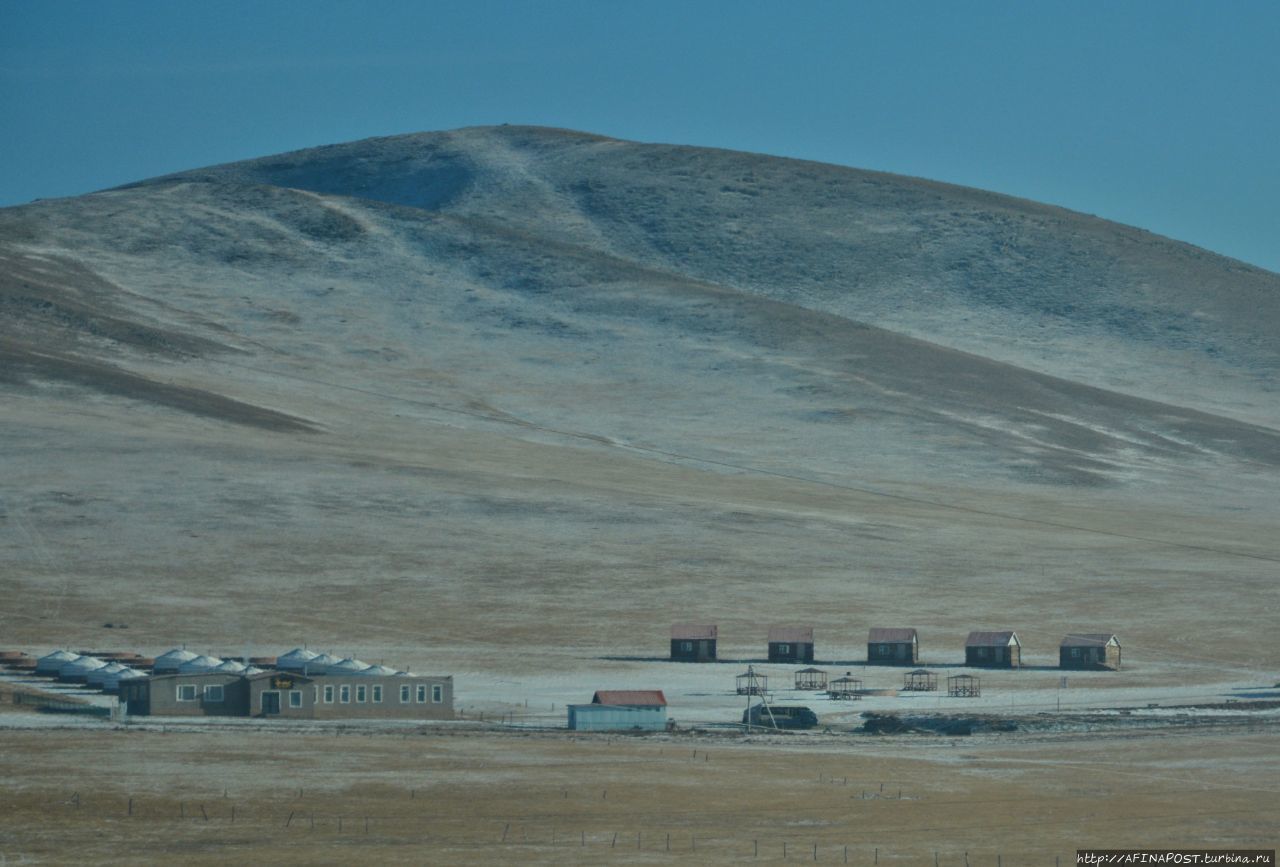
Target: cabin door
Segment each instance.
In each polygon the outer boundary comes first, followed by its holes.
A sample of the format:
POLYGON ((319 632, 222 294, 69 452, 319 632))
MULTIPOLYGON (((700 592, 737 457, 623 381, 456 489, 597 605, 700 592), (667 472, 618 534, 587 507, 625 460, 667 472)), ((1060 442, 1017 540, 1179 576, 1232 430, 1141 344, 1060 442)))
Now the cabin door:
POLYGON ((262 714, 266 715, 278 715, 280 712, 280 693, 277 691, 264 691, 261 695, 262 714))

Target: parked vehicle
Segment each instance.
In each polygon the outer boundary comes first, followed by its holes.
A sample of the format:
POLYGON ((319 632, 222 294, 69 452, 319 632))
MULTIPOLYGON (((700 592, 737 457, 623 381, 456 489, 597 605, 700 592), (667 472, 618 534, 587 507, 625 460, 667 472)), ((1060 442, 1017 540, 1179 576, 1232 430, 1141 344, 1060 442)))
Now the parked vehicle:
POLYGON ((774 706, 766 707, 762 702, 743 712, 743 725, 782 729, 809 729, 818 726, 818 716, 809 708, 804 706, 774 706))

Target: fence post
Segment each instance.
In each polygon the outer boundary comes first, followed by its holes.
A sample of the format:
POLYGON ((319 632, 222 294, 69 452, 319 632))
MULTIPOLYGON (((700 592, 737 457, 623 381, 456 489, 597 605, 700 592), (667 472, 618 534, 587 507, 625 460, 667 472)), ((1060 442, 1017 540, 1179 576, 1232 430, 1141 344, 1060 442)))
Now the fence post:
POLYGON ((201 811, 204 821, 208 822, 209 820, 206 809, 204 804, 201 804, 200 807, 201 811))
POLYGON ((611 844, 611 848, 615 848, 616 847, 617 837, 617 832, 613 833, 613 838, 611 844))
POLYGON ((287 819, 285 827, 287 828, 289 827, 295 812, 291 811, 287 819))
POLYGON ((134 802, 133 798, 129 798, 128 802, 127 815, 132 816, 133 814, 133 808, 134 802))

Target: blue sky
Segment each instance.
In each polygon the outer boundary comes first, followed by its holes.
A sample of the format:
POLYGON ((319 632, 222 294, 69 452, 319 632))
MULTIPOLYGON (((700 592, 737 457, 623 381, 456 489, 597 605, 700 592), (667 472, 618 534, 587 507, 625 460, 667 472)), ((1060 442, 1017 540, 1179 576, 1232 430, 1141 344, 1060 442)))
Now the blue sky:
POLYGON ((0 16, 0 206, 85 192, 181 169, 377 135, 507 122, 561 126, 638 140, 689 143, 793 156, 939 179, 1048 202, 1143 227, 1280 272, 1280 2, 778 2, 327 2, 61 2, 1 0, 0 16))

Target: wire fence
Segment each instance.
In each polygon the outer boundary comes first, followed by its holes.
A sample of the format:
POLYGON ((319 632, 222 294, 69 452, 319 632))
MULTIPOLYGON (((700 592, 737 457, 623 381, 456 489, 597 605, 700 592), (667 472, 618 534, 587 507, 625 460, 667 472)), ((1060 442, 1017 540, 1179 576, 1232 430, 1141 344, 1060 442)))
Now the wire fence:
MULTIPOLYGON (((670 815, 647 815, 660 821, 642 825, 645 814, 632 814, 615 824, 614 817, 554 815, 549 811, 505 818, 439 813, 434 799, 414 789, 358 804, 339 795, 320 793, 322 799, 350 802, 351 809, 316 806, 302 788, 289 796, 245 802, 225 795, 186 799, 150 796, 83 796, 75 791, 64 800, 38 806, 47 819, 57 812, 64 823, 108 824, 119 834, 122 823, 136 823, 131 840, 153 833, 167 840, 177 833, 233 834, 239 843, 313 839, 317 844, 348 843, 416 846, 442 853, 453 850, 479 854, 495 863, 542 860, 628 861, 641 854, 646 860, 795 862, 870 865, 908 863, 952 867, 1043 867, 1074 863, 1075 851, 1032 850, 989 843, 973 849, 928 845, 928 837, 955 831, 982 831, 988 838, 1002 829, 1025 826, 1025 818, 1004 825, 965 818, 952 826, 933 823, 917 828, 829 828, 811 833, 744 830, 738 834, 677 824, 670 815), (882 842, 896 836, 916 841, 897 845, 882 842), (868 836, 882 841, 881 845, 867 842, 868 836)), ((1267 822, 1272 810, 1254 806, 1191 812, 1090 818, 1095 832, 1102 826, 1196 819, 1214 821, 1260 817, 1267 822)), ((863 799, 901 799, 902 793, 885 792, 863 790, 863 799)), ((744 826, 760 816, 741 815, 744 826)))

